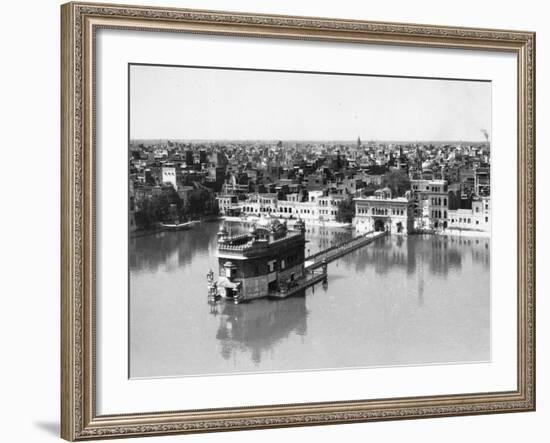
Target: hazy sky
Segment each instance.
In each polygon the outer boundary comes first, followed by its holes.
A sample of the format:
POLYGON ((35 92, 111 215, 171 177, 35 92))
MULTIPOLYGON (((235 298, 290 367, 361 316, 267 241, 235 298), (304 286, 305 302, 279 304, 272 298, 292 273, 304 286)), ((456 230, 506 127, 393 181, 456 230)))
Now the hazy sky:
POLYGON ((491 86, 490 82, 313 74, 132 65, 130 72, 130 135, 132 139, 221 139, 312 140, 353 140, 360 136, 362 140, 451 140, 484 141, 483 128, 491 134, 491 86))

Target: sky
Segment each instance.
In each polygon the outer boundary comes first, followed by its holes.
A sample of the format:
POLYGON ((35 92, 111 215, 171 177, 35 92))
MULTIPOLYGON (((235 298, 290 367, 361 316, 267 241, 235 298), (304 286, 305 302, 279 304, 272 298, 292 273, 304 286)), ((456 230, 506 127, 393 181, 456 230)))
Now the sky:
POLYGON ((354 140, 359 136, 363 140, 438 141, 484 141, 483 129, 491 133, 491 82, 429 79, 280 72, 132 65, 130 69, 130 139, 250 140, 354 140))

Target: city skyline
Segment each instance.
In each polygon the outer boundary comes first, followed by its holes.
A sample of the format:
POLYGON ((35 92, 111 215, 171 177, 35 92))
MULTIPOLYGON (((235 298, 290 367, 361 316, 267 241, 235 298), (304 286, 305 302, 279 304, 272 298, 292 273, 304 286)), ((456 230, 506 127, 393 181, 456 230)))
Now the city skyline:
POLYGON ((249 141, 254 140, 315 141, 351 141, 358 136, 365 141, 378 141, 441 142, 448 141, 481 142, 490 140, 491 124, 491 83, 484 81, 388 77, 342 74, 298 73, 290 72, 130 65, 130 136, 132 140, 172 140, 249 141))

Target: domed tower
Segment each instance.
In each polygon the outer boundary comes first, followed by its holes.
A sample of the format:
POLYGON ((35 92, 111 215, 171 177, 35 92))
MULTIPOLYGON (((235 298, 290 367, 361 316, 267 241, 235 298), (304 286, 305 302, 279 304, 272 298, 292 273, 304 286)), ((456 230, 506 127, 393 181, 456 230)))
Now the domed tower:
POLYGON ((225 223, 221 225, 220 229, 217 234, 219 244, 224 242, 228 239, 229 235, 229 234, 225 225, 225 223))
POLYGON ((256 223, 253 223, 250 227, 248 231, 252 239, 252 241, 255 241, 258 237, 258 231, 256 223))
POLYGON ((305 227, 306 229, 305 222, 300 218, 299 218, 294 225, 294 230, 301 232, 303 235, 305 232, 305 227))

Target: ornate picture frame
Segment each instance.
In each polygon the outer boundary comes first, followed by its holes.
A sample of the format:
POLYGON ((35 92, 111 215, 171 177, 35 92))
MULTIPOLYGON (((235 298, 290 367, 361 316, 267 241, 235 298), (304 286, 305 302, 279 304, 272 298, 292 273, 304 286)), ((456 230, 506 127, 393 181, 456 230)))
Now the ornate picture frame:
POLYGON ((528 411, 535 411, 535 34, 531 32, 372 22, 336 19, 261 15, 257 14, 98 4, 72 2, 61 6, 62 35, 61 46, 62 103, 61 250, 62 285, 61 304, 61 436, 70 441, 114 437, 124 437, 313 425, 528 411), (430 48, 469 49, 514 53, 517 57, 518 168, 517 176, 518 213, 517 252, 517 389, 513 391, 381 399, 349 400, 325 402, 178 411, 164 411, 134 414, 132 410, 119 415, 98 415, 96 411, 96 255, 97 243, 95 217, 96 213, 95 120, 95 36, 98 29, 139 30, 280 39, 391 45, 430 48))

